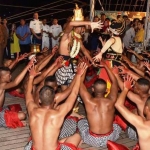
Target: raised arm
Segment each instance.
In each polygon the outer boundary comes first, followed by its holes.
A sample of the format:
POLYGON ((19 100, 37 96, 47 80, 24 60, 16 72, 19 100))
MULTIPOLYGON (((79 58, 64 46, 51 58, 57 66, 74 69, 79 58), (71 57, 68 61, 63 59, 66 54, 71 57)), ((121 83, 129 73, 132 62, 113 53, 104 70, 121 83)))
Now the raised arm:
POLYGON ((33 109, 38 107, 39 106, 35 104, 32 92, 33 88, 33 83, 34 77, 38 75, 40 73, 36 73, 34 69, 34 65, 30 70, 29 77, 27 85, 25 92, 26 106, 30 117, 30 113, 31 113, 33 109))
MULTIPOLYGON (((127 95, 128 98, 138 106, 141 102, 141 97, 140 99, 139 95, 136 94, 131 91, 129 91, 127 95)), ((124 89, 124 85, 122 80, 116 70, 118 70, 117 66, 116 68, 115 66, 113 69, 113 72, 117 80, 119 86, 122 91, 124 89)))
POLYGON ((59 112, 60 110, 60 114, 64 116, 68 114, 66 113, 69 113, 69 110, 70 112, 74 104, 78 94, 80 85, 81 77, 85 70, 86 70, 87 66, 85 63, 80 63, 78 66, 77 70, 77 74, 75 83, 71 93, 64 104, 60 105, 59 112))
POLYGON ((102 24, 100 21, 98 22, 82 21, 72 21, 68 23, 64 31, 65 35, 66 34, 70 33, 74 26, 76 27, 77 26, 82 26, 86 25, 87 27, 87 25, 91 26, 92 31, 92 33, 95 28, 101 29, 103 25, 102 24))
POLYGON ((115 41, 115 39, 113 38, 111 38, 107 41, 106 42, 101 50, 102 51, 93 58, 95 62, 96 61, 101 61, 103 53, 107 52, 106 51, 107 49, 108 51, 108 49, 115 41))
POLYGON ((34 84, 39 84, 42 80, 46 79, 45 78, 48 74, 50 72, 55 68, 57 68, 57 69, 62 66, 63 65, 61 65, 63 61, 63 57, 59 56, 61 57, 58 57, 54 63, 47 69, 44 71, 43 72, 41 75, 36 78, 35 79, 33 83, 34 84))
POLYGON ((26 74, 29 68, 33 65, 35 61, 35 57, 33 57, 28 64, 21 73, 17 76, 15 80, 11 82, 6 84, 3 88, 4 90, 12 88, 17 86, 17 84, 18 86, 21 81, 22 81, 26 74))
POLYGON ((57 50, 57 47, 54 47, 52 51, 52 54, 48 55, 44 60, 37 64, 37 72, 42 70, 49 62, 55 54, 57 50))
POLYGON ((124 88, 122 92, 119 96, 115 105, 115 106, 122 116, 130 123, 134 126, 136 127, 141 125, 143 119, 141 119, 143 118, 134 114, 130 111, 124 106, 125 100, 126 97, 128 92, 129 92, 129 89, 131 89, 131 85, 132 81, 130 77, 128 76, 126 81, 124 83, 124 88))

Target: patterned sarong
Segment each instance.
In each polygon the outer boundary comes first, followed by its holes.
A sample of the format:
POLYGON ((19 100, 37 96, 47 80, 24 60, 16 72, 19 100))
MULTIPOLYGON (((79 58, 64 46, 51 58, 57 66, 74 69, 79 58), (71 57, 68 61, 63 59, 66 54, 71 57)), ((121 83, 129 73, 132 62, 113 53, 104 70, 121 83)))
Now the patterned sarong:
POLYGON ((118 139, 121 132, 121 127, 119 125, 115 124, 113 124, 113 129, 110 133, 103 135, 99 135, 92 133, 89 129, 89 125, 87 119, 81 119, 78 123, 78 129, 82 138, 83 142, 94 147, 104 147, 108 144, 107 143, 108 140, 115 141, 118 139))
POLYGON ((129 126, 127 130, 128 136, 129 138, 133 140, 137 140, 138 139, 136 129, 134 127, 130 126, 130 128, 129 126))
POLYGON ((68 137, 74 134, 75 132, 76 134, 77 128, 77 124, 78 118, 77 117, 69 116, 65 119, 65 120, 63 124, 60 132, 59 139, 64 139, 62 138, 68 137))

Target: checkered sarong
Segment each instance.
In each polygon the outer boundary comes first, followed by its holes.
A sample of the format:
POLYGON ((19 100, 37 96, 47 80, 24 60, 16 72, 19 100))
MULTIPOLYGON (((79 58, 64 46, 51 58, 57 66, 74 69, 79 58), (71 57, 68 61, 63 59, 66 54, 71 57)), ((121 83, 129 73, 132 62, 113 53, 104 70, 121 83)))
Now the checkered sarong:
MULTIPOLYGON (((75 150, 81 150, 73 146, 73 149, 71 146, 73 145, 69 146, 65 145, 65 143, 63 144, 64 143, 60 144, 59 143, 58 148, 55 149, 58 150, 70 150, 75 149, 73 150, 77 149, 75 150)), ((25 147, 24 150, 31 150, 33 142, 32 141, 32 140, 29 142, 28 143, 25 147)))
POLYGON ((5 111, 10 109, 7 107, 3 107, 1 111, 0 112, 0 127, 7 127, 6 124, 4 117, 5 111))
POLYGON ((119 125, 115 124, 113 124, 113 130, 109 135, 105 135, 95 136, 91 135, 89 131, 89 125, 87 119, 81 119, 78 123, 78 129, 82 138, 83 142, 94 147, 104 147, 108 144, 107 143, 108 140, 115 141, 118 139, 121 132, 121 127, 119 125))
POLYGON ((138 138, 137 137, 137 133, 135 128, 130 126, 130 128, 129 126, 127 130, 128 136, 129 138, 133 140, 137 140, 138 138))
POLYGON ((69 66, 64 66, 57 70, 55 74, 58 86, 59 85, 69 85, 72 81, 75 75, 76 69, 77 68, 76 64, 72 63, 72 65, 70 62, 69 66), (74 67, 74 72, 73 70, 74 67))
POLYGON ((77 126, 77 121, 75 119, 71 118, 66 118, 61 128, 60 134, 59 135, 59 139, 64 139, 62 138, 68 137, 74 134, 75 132, 76 134, 77 126))

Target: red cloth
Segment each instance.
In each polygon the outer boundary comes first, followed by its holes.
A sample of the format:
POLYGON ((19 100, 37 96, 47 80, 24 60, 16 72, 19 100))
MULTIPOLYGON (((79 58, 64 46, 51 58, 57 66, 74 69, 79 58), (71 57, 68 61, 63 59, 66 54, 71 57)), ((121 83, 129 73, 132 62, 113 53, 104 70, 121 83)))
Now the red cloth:
MULTIPOLYGON (((78 148, 74 145, 70 143, 59 143, 58 148, 57 146, 56 150, 61 150, 61 145, 64 145, 70 148, 72 149, 70 150, 83 150, 79 148, 78 148)), ((32 146, 31 150, 35 150, 36 149, 32 146)))
POLYGON ((109 133, 103 134, 96 134, 89 130, 90 135, 94 136, 95 137, 100 137, 109 136, 113 131, 112 129, 109 133))
POLYGON ((88 88, 90 88, 98 78, 98 76, 96 74, 91 80, 87 81, 84 82, 85 86, 88 88))
POLYGON ((4 116, 4 117, 6 124, 7 127, 12 128, 23 127, 24 126, 22 122, 20 121, 18 117, 18 113, 16 112, 11 111, 7 110, 6 109, 4 116))
POLYGON ((109 142, 108 140, 107 145, 108 150, 130 150, 128 148, 120 144, 110 141, 109 142))
POLYGON ((17 112, 22 111, 22 109, 20 105, 21 104, 11 104, 13 105, 8 105, 8 108, 12 111, 17 112))
MULTIPOLYGON (((58 148, 57 146, 56 150, 61 150, 61 145, 67 146, 68 147, 72 149, 70 150, 83 150, 80 148, 78 148, 74 145, 70 143, 59 143, 58 148)), ((33 150, 34 150, 34 149, 33 148, 33 150)))
POLYGON ((80 121, 79 120, 77 117, 73 116, 67 116, 66 120, 67 119, 71 119, 75 121, 76 122, 80 121))
POLYGON ((136 109, 136 105, 131 102, 128 100, 125 101, 125 106, 131 111, 135 109, 136 109))
POLYGON ((115 118, 114 123, 118 124, 121 128, 125 131, 127 127, 127 124, 125 122, 120 116, 116 115, 115 118))
POLYGON ((140 147, 138 142, 135 147, 134 146, 133 150, 140 150, 140 147))
POLYGON ((24 98, 25 98, 25 95, 18 92, 19 91, 14 90, 10 92, 9 93, 9 94, 15 97, 24 98))

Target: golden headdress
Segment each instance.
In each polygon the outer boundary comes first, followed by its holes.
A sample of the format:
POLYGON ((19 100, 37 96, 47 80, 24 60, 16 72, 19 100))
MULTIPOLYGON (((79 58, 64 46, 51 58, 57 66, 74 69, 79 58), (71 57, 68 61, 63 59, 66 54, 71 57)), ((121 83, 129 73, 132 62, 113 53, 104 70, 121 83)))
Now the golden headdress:
POLYGON ((83 12, 82 8, 79 8, 77 4, 75 4, 76 8, 74 10, 74 15, 72 19, 72 21, 83 21, 84 19, 83 12))

